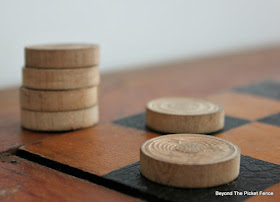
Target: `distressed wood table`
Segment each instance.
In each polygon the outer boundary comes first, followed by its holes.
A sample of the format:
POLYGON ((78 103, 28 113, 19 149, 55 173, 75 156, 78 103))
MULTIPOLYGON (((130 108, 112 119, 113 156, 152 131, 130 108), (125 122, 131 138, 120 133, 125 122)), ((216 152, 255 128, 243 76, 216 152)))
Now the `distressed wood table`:
POLYGON ((7 201, 117 201, 134 201, 138 200, 159 201, 183 201, 187 199, 191 201, 244 200, 252 201, 263 200, 279 200, 280 194, 280 47, 271 48, 166 64, 107 74, 102 75, 101 85, 99 90, 100 122, 97 126, 81 130, 59 133, 32 132, 21 128, 20 123, 18 96, 18 89, 0 90, 0 201, 7 201), (228 184, 217 187, 205 189, 181 189, 164 186, 151 182, 139 174, 139 147, 146 140, 162 134, 150 130, 145 127, 145 106, 148 101, 161 96, 183 96, 206 97, 224 105, 226 114, 225 127, 222 131, 212 134, 238 144, 242 152, 240 175, 236 180, 228 184), (216 195, 216 191, 237 191, 244 194, 223 197, 216 195), (273 196, 261 196, 258 191, 273 192, 273 196))

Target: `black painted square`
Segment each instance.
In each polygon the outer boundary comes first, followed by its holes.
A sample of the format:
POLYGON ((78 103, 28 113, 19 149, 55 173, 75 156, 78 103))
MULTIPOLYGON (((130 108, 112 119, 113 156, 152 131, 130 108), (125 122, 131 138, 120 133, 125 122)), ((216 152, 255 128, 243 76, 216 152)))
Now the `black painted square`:
POLYGON ((113 121, 113 123, 118 124, 123 126, 132 128, 140 130, 147 130, 145 123, 145 112, 130 116, 120 119, 113 121))
MULTIPOLYGON (((145 113, 140 113, 138 114, 123 118, 123 119, 116 120, 112 123, 118 124, 123 126, 132 128, 140 130, 152 132, 160 134, 165 134, 163 133, 157 132, 150 129, 146 127, 145 122, 146 122, 145 113)), ((220 131, 213 133, 210 134, 213 135, 214 135, 218 133, 224 132, 231 129, 241 126, 249 122, 250 121, 234 117, 229 116, 225 116, 225 124, 224 128, 220 131)))
POLYGON ((130 116, 120 119, 113 121, 114 124, 117 124, 126 127, 137 129, 139 130, 151 132, 159 134, 165 134, 157 131, 155 131, 147 127, 146 126, 146 114, 145 112, 134 115, 130 116))
POLYGON ((138 162, 120 169, 112 172, 104 176, 107 179, 120 184, 133 192, 140 192, 143 196, 143 198, 149 198, 153 197, 160 201, 240 201, 250 197, 245 195, 241 196, 215 196, 215 191, 229 191, 233 190, 242 191, 261 191, 271 186, 280 182, 280 165, 274 164, 246 156, 242 156, 241 159, 240 174, 238 178, 232 182, 228 183, 228 184, 212 188, 198 189, 185 189, 169 187, 152 182, 148 180, 140 174, 140 163, 138 162))
POLYGON ((278 100, 280 100, 280 82, 278 81, 265 81, 260 83, 249 85, 244 87, 236 88, 235 91, 243 93, 253 94, 254 95, 266 97, 278 100))
POLYGON ((229 116, 225 116, 225 124, 223 129, 219 131, 212 133, 210 134, 212 135, 216 135, 216 134, 224 132, 234 128, 239 127, 246 124, 250 122, 251 121, 239 118, 229 116))
POLYGON ((275 113, 277 114, 274 114, 264 118, 257 120, 260 122, 273 125, 278 126, 280 127, 280 113, 275 113))

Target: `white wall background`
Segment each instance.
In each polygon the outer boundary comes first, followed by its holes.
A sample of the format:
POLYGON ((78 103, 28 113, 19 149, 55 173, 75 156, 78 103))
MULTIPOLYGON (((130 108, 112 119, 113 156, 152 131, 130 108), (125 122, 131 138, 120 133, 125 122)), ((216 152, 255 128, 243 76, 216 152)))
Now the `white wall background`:
POLYGON ((143 0, 139 1, 127 0, 55 0, 42 1, 34 0, 0 0, 0 88, 18 85, 21 83, 21 69, 24 63, 23 56, 25 45, 55 42, 95 42, 101 45, 101 71, 109 71, 146 64, 197 56, 201 56, 229 51, 276 44, 280 42, 280 0, 210 0, 143 0))

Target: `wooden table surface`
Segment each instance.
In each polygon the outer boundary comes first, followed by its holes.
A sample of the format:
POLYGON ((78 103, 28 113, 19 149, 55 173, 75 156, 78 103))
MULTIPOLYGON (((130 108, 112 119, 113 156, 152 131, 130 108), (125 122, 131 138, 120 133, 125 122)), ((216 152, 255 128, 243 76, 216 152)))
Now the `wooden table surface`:
MULTIPOLYGON (((150 194, 142 195, 135 191, 119 187, 106 176, 115 171, 139 161, 139 147, 146 140, 160 135, 151 131, 125 127, 113 123, 144 112, 146 103, 151 99, 163 96, 185 96, 206 97, 224 104, 226 108, 226 115, 249 121, 254 121, 272 114, 280 112, 279 100, 242 94, 228 90, 267 80, 280 81, 280 47, 269 48, 207 58, 191 60, 111 73, 102 75, 99 91, 100 122, 97 126, 81 130, 59 133, 34 132, 20 128, 18 87, 17 89, 0 90, 0 201, 27 201, 31 200, 60 201, 122 201, 145 200, 160 200, 150 194)), ((241 147, 242 154, 274 164, 280 165, 280 153, 278 149, 272 151, 268 148, 280 148, 280 128, 262 123, 255 122, 217 135, 219 137, 233 141, 241 147), (244 135, 244 140, 238 136, 233 136, 234 130, 244 135), (269 131, 267 138, 263 138, 262 131, 269 131), (264 147, 262 151, 255 150, 264 147)), ((269 190, 280 193, 280 184, 274 184, 269 190)), ((262 200, 261 196, 249 198, 249 200, 262 200)), ((280 198, 274 195, 271 200, 280 198)))

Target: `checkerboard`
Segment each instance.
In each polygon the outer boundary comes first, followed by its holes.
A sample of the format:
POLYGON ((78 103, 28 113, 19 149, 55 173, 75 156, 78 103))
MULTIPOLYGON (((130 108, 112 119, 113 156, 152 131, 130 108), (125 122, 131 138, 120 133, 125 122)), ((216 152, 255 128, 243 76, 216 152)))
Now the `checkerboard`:
POLYGON ((223 92, 211 95, 206 98, 225 105, 225 126, 223 130, 210 134, 230 141, 238 145, 242 153, 239 178, 223 186, 201 189, 185 189, 169 187, 152 182, 141 175, 139 169, 139 147, 146 140, 163 134, 148 129, 145 125, 145 102, 141 112, 118 118, 91 128, 50 137, 35 143, 23 146, 18 150, 17 155, 68 174, 90 181, 145 200, 154 201, 217 201, 232 201, 266 199, 265 196, 251 196, 247 195, 235 196, 216 196, 214 191, 270 191, 275 193, 280 192, 280 82, 276 80, 266 80, 261 82, 239 87, 223 92))

